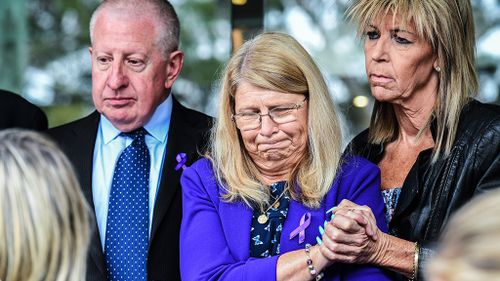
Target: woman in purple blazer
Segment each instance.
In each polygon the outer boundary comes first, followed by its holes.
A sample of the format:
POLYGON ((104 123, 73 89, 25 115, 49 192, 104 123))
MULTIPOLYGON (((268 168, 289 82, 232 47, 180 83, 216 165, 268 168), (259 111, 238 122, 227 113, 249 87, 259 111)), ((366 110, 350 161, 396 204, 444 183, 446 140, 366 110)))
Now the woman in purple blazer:
MULTIPOLYGON (((356 157, 341 158, 341 136, 339 124, 326 84, 313 60, 297 41, 288 35, 276 33, 265 33, 245 43, 229 61, 223 79, 218 120, 213 130, 210 149, 206 157, 185 170, 181 180, 183 191, 183 216, 181 228, 181 274, 183 280, 330 280, 391 280, 378 267, 342 264, 335 261, 339 259, 329 249, 333 243, 324 232, 323 225, 331 219, 330 209, 346 199, 371 208, 381 229, 385 229, 383 200, 379 191, 380 182, 379 169, 364 159, 356 157)), ((357 219, 356 211, 342 213, 357 219)), ((357 221, 361 226, 367 221, 357 221)), ((360 240, 359 244, 368 242, 360 240)))

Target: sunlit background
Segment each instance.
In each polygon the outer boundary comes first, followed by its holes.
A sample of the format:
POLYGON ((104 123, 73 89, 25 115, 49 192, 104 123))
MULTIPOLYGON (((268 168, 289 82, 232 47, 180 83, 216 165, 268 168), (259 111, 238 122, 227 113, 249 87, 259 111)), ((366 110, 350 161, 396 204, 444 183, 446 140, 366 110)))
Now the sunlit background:
MULTIPOLYGON (((51 127, 76 119, 92 112, 90 59, 88 51, 89 37, 88 24, 91 12, 100 1, 97 0, 0 0, 0 87, 20 94, 43 109, 48 115, 51 127)), ((318 64, 328 82, 332 97, 338 106, 344 126, 345 140, 349 140, 352 136, 367 126, 373 102, 364 72, 364 60, 360 42, 356 39, 354 27, 346 23, 343 16, 348 0, 268 0, 261 4, 261 20, 264 31, 279 31, 289 33, 302 43, 318 64)), ((235 25, 256 24, 244 14, 230 14, 235 5, 255 4, 256 0, 171 0, 181 19, 181 47, 187 55, 180 79, 174 84, 174 92, 183 104, 214 116, 217 109, 218 78, 232 50, 232 44, 247 38, 235 25)), ((500 104, 500 0, 473 0, 476 24, 477 46, 477 59, 481 85, 479 100, 500 104)))

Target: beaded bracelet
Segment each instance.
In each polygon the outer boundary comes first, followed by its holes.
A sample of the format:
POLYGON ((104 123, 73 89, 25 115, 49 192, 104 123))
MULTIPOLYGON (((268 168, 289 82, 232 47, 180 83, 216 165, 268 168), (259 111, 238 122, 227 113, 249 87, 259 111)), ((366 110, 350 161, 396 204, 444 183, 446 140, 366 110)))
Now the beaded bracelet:
POLYGON ((413 264, 413 269, 411 278, 408 280, 412 281, 416 281, 417 279, 418 272, 418 268, 419 256, 420 248, 417 241, 416 243, 415 241, 415 250, 413 264))
POLYGON ((307 257, 307 265, 309 273, 314 277, 314 280, 318 281, 322 279, 324 275, 323 271, 318 274, 317 275, 317 271, 314 266, 311 258, 310 253, 311 244, 308 244, 308 242, 305 246, 305 250, 307 257))

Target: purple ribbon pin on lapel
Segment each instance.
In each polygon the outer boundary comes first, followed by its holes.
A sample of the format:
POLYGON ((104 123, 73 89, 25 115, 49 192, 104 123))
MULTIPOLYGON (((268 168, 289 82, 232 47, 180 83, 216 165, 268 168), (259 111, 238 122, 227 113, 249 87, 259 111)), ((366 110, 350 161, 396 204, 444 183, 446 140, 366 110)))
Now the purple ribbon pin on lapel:
POLYGON ((290 233, 290 240, 294 238, 295 236, 299 235, 299 244, 301 244, 304 242, 305 238, 305 229, 310 225, 311 219, 311 214, 310 212, 306 212, 301 218, 299 226, 290 233))
POLYGON ((187 162, 187 157, 186 153, 180 153, 176 155, 176 160, 178 163, 175 168, 176 172, 177 171, 182 168, 184 170, 186 167, 185 163, 187 162))

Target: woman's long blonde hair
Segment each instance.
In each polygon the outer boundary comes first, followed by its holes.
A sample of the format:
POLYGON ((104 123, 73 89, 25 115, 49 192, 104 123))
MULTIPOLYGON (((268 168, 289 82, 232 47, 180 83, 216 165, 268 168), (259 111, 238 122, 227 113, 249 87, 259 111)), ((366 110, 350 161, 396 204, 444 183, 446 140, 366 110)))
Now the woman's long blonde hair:
POLYGON ((89 209, 82 194, 70 163, 54 143, 37 133, 12 129, 0 132, 0 197, 2 201, 0 205, 0 281, 48 281, 85 280, 87 246, 89 242, 89 209))
POLYGON ((264 89, 285 93, 302 94, 308 98, 308 140, 306 154, 296 166, 287 184, 300 187, 300 190, 291 189, 292 198, 300 201, 308 207, 318 208, 322 199, 329 190, 337 172, 341 155, 341 135, 339 121, 325 82, 320 71, 306 50, 291 36, 280 33, 263 33, 243 45, 233 56, 228 63, 223 76, 220 96, 218 118, 212 132, 211 147, 207 156, 211 159, 219 182, 227 189, 223 197, 230 202, 241 200, 250 206, 263 208, 269 201, 269 192, 259 180, 259 171, 245 149, 239 132, 231 118, 235 106, 234 98, 237 87, 243 81, 264 89))
MULTIPOLYGON (((391 12, 393 16, 400 16, 404 24, 413 24, 419 37, 425 39, 432 47, 433 52, 437 55, 440 67, 437 100, 432 116, 429 117, 428 126, 434 117, 437 123, 435 145, 432 158, 434 162, 440 157, 449 155, 454 142, 462 109, 467 102, 478 93, 478 80, 475 65, 475 37, 474 24, 471 4, 469 0, 431 0, 419 1, 397 0, 353 0, 346 12, 348 18, 357 23, 359 36, 363 34, 366 28, 377 18, 383 17, 391 12)), ((369 142, 376 144, 381 144, 394 141, 399 133, 398 125, 392 105, 388 103, 375 101, 370 125, 369 142)), ((422 131, 429 127, 425 126, 422 131)))

